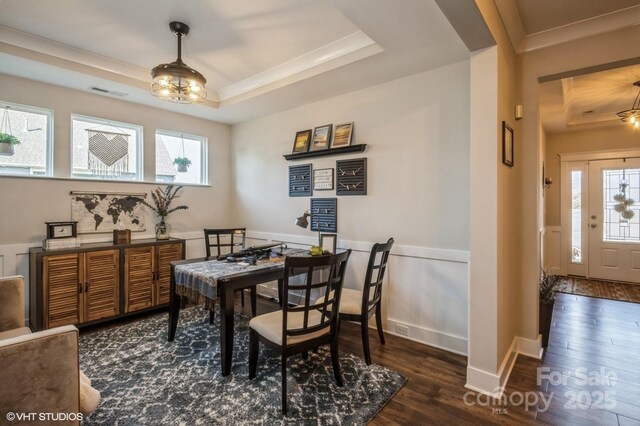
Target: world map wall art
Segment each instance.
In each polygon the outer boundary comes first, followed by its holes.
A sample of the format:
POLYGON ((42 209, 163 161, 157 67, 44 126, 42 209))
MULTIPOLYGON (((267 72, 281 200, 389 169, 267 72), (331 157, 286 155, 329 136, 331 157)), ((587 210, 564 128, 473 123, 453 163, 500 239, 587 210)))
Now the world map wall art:
POLYGON ((147 193, 100 193, 71 191, 71 202, 72 220, 77 221, 77 230, 78 234, 97 233, 106 233, 121 229, 129 229, 133 232, 141 232, 146 230, 144 219, 145 210, 140 200, 146 198, 147 193))

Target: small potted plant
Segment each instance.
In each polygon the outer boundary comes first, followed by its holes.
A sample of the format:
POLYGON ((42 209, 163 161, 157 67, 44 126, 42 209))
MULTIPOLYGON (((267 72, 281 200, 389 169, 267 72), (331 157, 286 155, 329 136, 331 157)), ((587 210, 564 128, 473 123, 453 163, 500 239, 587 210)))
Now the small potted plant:
POLYGON ((188 209, 188 206, 182 205, 171 207, 171 204, 176 197, 178 192, 184 187, 180 186, 174 189, 174 185, 170 185, 163 189, 159 187, 152 191, 151 192, 153 203, 152 205, 142 198, 136 197, 130 197, 136 199, 156 213, 160 220, 155 226, 156 238, 159 240, 165 240, 170 238, 170 225, 165 220, 168 215, 173 212, 179 210, 184 210, 188 209))
POLYGON ((8 133, 0 132, 0 155, 10 156, 14 154, 14 146, 21 143, 15 136, 8 133))
POLYGON ((542 269, 541 273, 539 289, 539 332, 542 336, 542 345, 545 349, 548 345, 550 331, 554 304, 556 297, 556 293, 563 282, 563 277, 556 275, 549 275, 542 269))
POLYGON ((177 165, 177 171, 180 172, 187 172, 188 166, 190 166, 192 163, 190 159, 186 157, 176 157, 173 163, 173 164, 177 165))

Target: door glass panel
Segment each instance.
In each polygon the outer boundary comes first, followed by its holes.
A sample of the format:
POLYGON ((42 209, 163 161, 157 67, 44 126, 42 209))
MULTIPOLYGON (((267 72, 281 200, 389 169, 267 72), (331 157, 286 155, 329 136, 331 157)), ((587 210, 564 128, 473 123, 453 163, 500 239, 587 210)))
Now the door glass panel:
POLYGON ((605 241, 619 241, 640 242, 640 169, 616 169, 614 170, 603 170, 603 202, 604 206, 603 237, 605 241))
POLYGON ((571 171, 571 195, 572 199, 571 216, 571 263, 582 263, 582 171, 578 170, 571 171))

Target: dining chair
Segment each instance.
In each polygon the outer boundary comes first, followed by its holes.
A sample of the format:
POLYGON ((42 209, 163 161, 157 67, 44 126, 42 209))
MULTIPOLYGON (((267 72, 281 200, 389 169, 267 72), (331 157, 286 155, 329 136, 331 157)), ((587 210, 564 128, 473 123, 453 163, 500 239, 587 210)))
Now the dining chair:
POLYGON ((368 324, 370 317, 375 314, 377 330, 381 343, 385 344, 384 333, 383 335, 381 306, 382 286, 390 252, 394 243, 394 239, 390 238, 386 243, 375 243, 371 251, 362 291, 346 288, 342 290, 342 300, 340 306, 340 321, 351 321, 360 323, 365 360, 367 365, 371 365, 371 359, 369 343, 368 324))
POLYGON ((287 414, 286 363, 288 358, 299 353, 306 357, 308 351, 325 345, 330 345, 331 359, 336 382, 339 387, 344 386, 340 371, 338 351, 338 316, 341 293, 344 276, 351 249, 339 254, 313 257, 291 256, 285 258, 285 273, 283 283, 283 302, 281 310, 253 317, 249 324, 250 332, 249 379, 255 378, 259 351, 259 342, 278 351, 281 357, 282 403, 282 414, 287 414), (298 305, 288 306, 289 290, 300 291, 302 296, 298 305), (324 292, 324 297, 321 303, 312 303, 312 290, 324 292), (290 279, 295 275, 295 283, 290 279), (297 283, 303 281, 302 285, 297 283))
MULTIPOLYGON (((204 233, 206 256, 208 258, 214 256, 216 258, 224 254, 233 253, 241 250, 245 247, 246 233, 246 228, 235 228, 217 229, 205 228, 204 233), (212 254, 213 250, 215 248, 215 254, 212 254)), ((215 311, 214 306, 210 306, 209 324, 213 324, 215 316, 215 311)), ((244 308, 245 303, 243 290, 238 290, 241 294, 241 304, 244 308)), ((251 288, 251 296, 252 300, 256 297, 255 288, 251 288)), ((256 304, 252 302, 252 309, 256 304)), ((255 316, 255 311, 252 310, 252 314, 255 316)))

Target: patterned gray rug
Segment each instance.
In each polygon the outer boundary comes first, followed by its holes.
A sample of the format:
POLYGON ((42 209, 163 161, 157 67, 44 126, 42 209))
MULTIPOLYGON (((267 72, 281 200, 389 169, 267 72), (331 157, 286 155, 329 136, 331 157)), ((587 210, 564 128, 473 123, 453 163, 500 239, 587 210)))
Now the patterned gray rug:
POLYGON ((305 361, 299 356, 290 358, 288 364, 288 415, 284 418, 280 412, 280 359, 276 353, 261 345, 256 379, 248 381, 248 318, 237 312, 232 375, 221 377, 219 349, 218 314, 214 325, 209 325, 206 310, 197 306, 181 311, 175 342, 167 342, 167 314, 158 315, 110 329, 83 334, 80 339, 81 367, 103 396, 98 409, 85 420, 84 424, 131 425, 183 424, 187 425, 302 424, 353 425, 366 424, 406 382, 406 377, 378 365, 368 366, 356 355, 341 353, 340 357, 345 386, 340 388, 335 385, 328 349, 322 348, 305 361))

